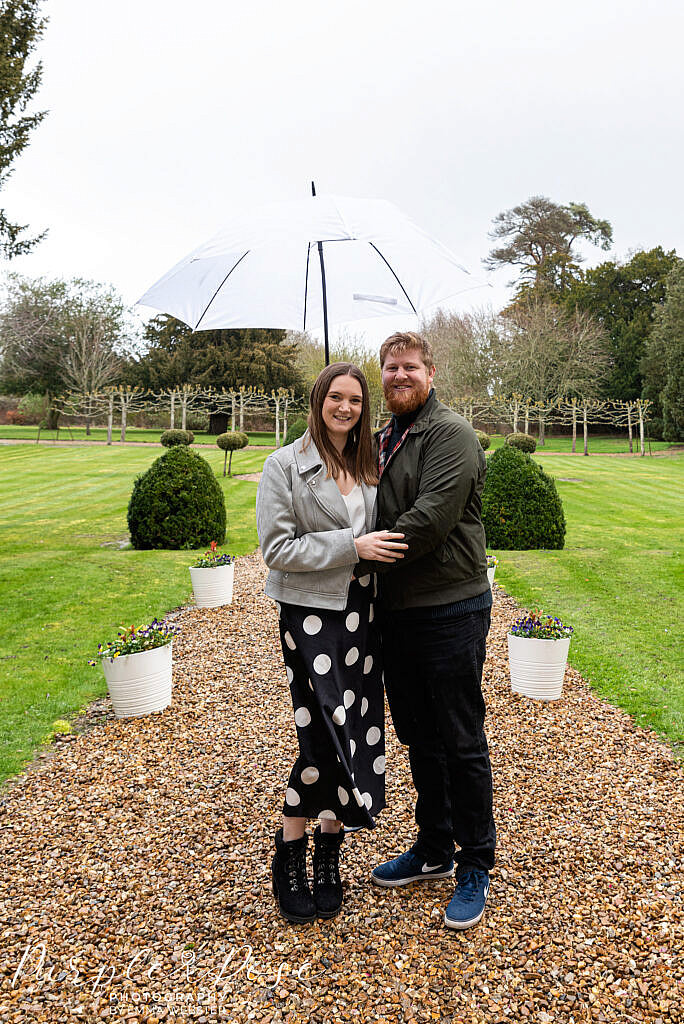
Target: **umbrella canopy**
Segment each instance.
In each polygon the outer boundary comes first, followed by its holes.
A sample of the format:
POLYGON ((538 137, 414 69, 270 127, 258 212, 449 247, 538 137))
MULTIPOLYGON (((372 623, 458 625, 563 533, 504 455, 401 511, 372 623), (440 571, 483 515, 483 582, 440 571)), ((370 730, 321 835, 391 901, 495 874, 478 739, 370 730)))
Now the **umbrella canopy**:
POLYGON ((314 196, 296 201, 265 204, 234 216, 220 232, 182 259, 142 296, 138 304, 168 313, 197 330, 249 327, 313 330, 367 318, 386 315, 419 314, 474 286, 473 280, 448 249, 425 233, 389 201, 331 196, 314 196))

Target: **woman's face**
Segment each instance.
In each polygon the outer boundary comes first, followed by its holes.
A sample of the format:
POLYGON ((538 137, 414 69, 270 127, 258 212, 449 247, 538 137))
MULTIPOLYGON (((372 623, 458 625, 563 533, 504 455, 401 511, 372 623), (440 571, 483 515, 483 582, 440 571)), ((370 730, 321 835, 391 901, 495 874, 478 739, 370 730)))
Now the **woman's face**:
POLYGON ((322 410, 322 417, 329 435, 333 438, 344 439, 357 423, 361 415, 363 404, 363 395, 360 382, 350 375, 340 375, 333 379, 323 403, 322 410))

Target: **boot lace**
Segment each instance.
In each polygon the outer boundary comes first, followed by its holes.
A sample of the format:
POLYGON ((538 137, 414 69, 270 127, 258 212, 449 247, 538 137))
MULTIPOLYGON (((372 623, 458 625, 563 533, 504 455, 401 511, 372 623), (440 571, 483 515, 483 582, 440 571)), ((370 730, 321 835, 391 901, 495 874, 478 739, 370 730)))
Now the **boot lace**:
POLYGON ((306 889, 306 850, 303 848, 291 851, 286 864, 286 870, 290 889, 294 892, 298 892, 300 887, 306 889))
POLYGON ((330 847, 324 847, 317 851, 316 864, 316 881, 317 885, 337 885, 338 849, 330 847))

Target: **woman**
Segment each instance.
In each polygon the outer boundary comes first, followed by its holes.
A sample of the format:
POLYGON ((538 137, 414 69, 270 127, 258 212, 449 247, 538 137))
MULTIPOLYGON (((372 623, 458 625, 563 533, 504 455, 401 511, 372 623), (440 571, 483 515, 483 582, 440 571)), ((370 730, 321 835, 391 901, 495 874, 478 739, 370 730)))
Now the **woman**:
POLYGON ((257 495, 257 527, 264 560, 270 570, 265 592, 279 603, 281 644, 292 697, 300 752, 291 772, 272 865, 273 889, 282 915, 291 922, 305 922, 337 914, 343 902, 338 853, 343 839, 342 825, 374 828, 374 817, 384 806, 384 703, 378 639, 374 622, 372 577, 353 579, 354 566, 361 557, 391 562, 403 556, 402 534, 372 532, 377 478, 371 440, 368 386, 361 371, 351 363, 335 363, 322 370, 311 391, 308 429, 302 438, 272 454, 266 461, 257 495), (308 818, 320 819, 314 834, 313 895, 308 885, 306 860, 308 818))

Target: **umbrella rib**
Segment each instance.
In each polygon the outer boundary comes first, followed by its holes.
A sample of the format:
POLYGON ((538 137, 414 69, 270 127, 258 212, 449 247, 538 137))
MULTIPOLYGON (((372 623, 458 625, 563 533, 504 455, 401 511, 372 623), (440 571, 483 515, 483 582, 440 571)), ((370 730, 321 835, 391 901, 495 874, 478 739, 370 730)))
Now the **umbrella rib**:
POLYGON ((237 261, 231 268, 219 285, 204 310, 193 330, 197 330, 199 326, 211 305, 228 278, 240 263, 248 254, 250 250, 247 250, 237 261))
POLYGON ((370 242, 371 247, 374 249, 384 262, 396 280, 415 314, 417 315, 417 311, 401 281, 387 260, 374 243, 370 242))
POLYGON ((308 281, 309 263, 311 244, 309 241, 307 248, 305 283, 304 305, 303 318, 303 331, 306 332, 307 299, 308 293, 308 281))

